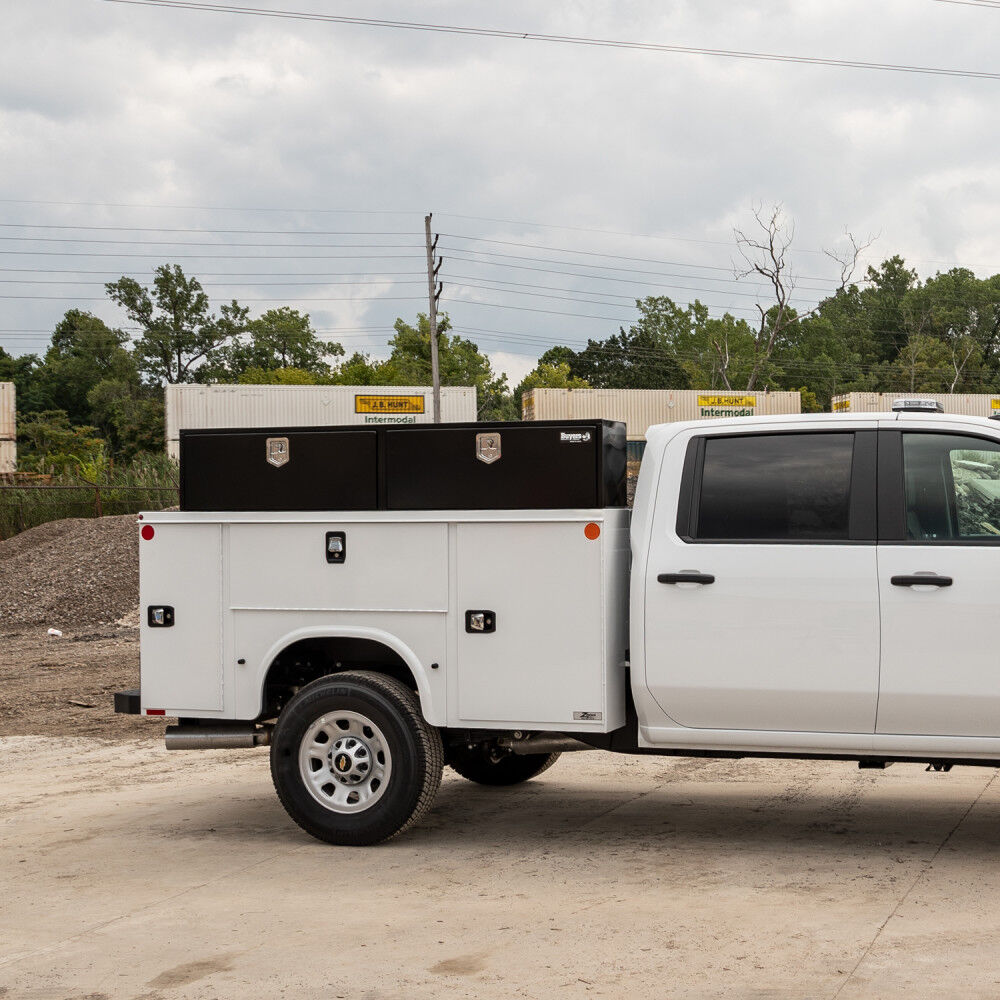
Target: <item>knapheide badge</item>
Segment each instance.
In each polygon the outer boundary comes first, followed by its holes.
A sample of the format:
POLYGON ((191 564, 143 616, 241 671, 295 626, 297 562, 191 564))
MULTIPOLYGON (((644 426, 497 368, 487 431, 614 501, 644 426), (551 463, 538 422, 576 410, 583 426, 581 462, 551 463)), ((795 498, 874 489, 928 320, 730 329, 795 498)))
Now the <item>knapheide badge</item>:
POLYGON ((481 433, 476 435, 476 456, 478 460, 486 464, 492 464, 501 458, 501 437, 499 433, 494 432, 490 433, 481 433))

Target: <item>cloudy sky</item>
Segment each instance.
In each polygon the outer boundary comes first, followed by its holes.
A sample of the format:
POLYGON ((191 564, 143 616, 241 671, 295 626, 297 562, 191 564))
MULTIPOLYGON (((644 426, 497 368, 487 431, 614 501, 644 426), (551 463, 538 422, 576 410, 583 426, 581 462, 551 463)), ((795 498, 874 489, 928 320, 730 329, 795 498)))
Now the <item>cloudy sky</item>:
MULTIPOLYGON (((1000 80, 797 64, 81 0, 4 0, 5 28, 0 41, 0 344, 13 352, 41 349, 65 309, 83 307, 122 327, 127 320, 104 296, 102 283, 127 273, 146 281, 155 265, 171 261, 200 278, 215 304, 235 297, 258 312, 283 303, 309 312, 325 337, 383 356, 393 321, 427 309, 422 216, 432 211, 443 257, 444 303, 457 331, 476 341, 515 382, 548 345, 606 337, 635 318, 634 298, 657 293, 749 317, 762 288, 733 278, 733 226, 750 224, 753 205, 781 203, 794 225, 799 304, 810 306, 832 286, 837 269, 820 251, 843 242, 844 231, 877 236, 869 261, 900 253, 924 276, 961 262, 981 275, 1000 272, 1000 80)), ((995 73, 999 8, 928 0, 756 0, 636 0, 630 4, 426 2, 259 0, 264 9, 995 73)))

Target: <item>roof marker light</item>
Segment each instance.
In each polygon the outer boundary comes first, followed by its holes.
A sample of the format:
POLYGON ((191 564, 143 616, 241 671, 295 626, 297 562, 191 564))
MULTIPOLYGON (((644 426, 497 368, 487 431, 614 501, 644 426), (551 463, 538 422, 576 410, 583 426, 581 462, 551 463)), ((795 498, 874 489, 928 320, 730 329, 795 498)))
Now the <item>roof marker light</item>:
POLYGON ((891 407, 893 412, 944 413, 943 405, 938 400, 927 398, 901 398, 893 401, 891 407))

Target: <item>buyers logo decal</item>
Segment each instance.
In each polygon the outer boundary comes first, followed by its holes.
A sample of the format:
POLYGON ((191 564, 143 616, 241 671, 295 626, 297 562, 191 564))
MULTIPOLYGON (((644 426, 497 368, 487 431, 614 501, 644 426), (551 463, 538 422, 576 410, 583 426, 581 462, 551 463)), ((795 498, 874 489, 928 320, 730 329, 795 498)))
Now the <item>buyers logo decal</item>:
POLYGON ((575 433, 561 432, 560 435, 560 442, 577 443, 588 443, 591 439, 591 432, 586 432, 575 433))
POLYGON ((501 437, 499 433, 492 432, 476 434, 476 458, 485 464, 491 464, 501 459, 501 437))
POLYGON ((289 445, 289 440, 286 436, 279 438, 270 438, 266 439, 266 459, 268 463, 275 467, 279 468, 287 464, 290 458, 289 445))

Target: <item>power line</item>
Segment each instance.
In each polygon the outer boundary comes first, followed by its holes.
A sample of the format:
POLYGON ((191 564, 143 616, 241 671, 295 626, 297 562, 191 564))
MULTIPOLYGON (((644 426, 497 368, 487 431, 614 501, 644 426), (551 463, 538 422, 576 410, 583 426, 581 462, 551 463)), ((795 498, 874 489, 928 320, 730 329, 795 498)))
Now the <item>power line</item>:
POLYGON ((377 249, 414 249, 410 244, 390 243, 277 243, 231 242, 219 241, 215 242, 164 240, 133 240, 99 239, 74 237, 0 236, 0 242, 62 243, 103 245, 208 247, 225 248, 286 248, 290 247, 328 249, 342 248, 377 249))
POLYGON ((736 50, 635 41, 441 24, 276 10, 267 8, 193 2, 189 0, 104 0, 113 3, 194 11, 234 14, 260 17, 439 33, 522 41, 532 41, 568 45, 643 51, 664 54, 698 55, 719 58, 819 66, 977 79, 1000 80, 1000 73, 914 65, 736 50))
MULTIPOLYGON (((260 235, 373 236, 414 236, 412 232, 404 230, 385 231, 381 230, 368 231, 364 230, 277 230, 186 228, 131 226, 53 224, 43 223, 17 223, 5 222, 0 224, 0 228, 21 228, 55 230, 70 230, 171 233, 217 235, 260 235)), ((36 237, 24 236, 18 238, 29 239, 36 239, 36 237)))

